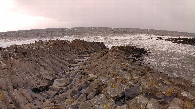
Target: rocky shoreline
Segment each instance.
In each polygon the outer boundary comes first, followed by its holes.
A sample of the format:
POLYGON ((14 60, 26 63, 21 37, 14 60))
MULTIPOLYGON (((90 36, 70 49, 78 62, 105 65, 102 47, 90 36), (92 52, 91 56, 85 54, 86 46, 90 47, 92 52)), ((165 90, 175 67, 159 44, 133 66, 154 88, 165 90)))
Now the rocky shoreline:
POLYGON ((74 40, 71 42, 64 40, 51 40, 49 41, 38 41, 32 44, 16 45, 0 49, 0 108, 5 109, 69 109, 128 109, 193 109, 195 105, 195 87, 190 81, 177 77, 170 77, 165 74, 154 70, 142 62, 144 55, 148 55, 148 51, 142 48, 138 48, 134 46, 116 46, 109 49, 102 43, 98 42, 88 42, 80 40, 74 40))
POLYGON ((169 41, 170 41, 174 43, 183 44, 187 44, 195 46, 195 38, 169 38, 164 40, 169 41))
POLYGON ((3 39, 22 39, 27 38, 25 39, 34 38, 50 38, 54 37, 73 36, 105 36, 110 35, 115 36, 125 34, 135 35, 138 34, 145 34, 161 36, 166 36, 177 37, 181 36, 190 37, 195 37, 195 33, 180 32, 174 31, 159 30, 149 29, 130 28, 119 28, 101 27, 76 27, 72 28, 53 28, 41 29, 23 30, 16 31, 0 32, 0 38, 3 39))

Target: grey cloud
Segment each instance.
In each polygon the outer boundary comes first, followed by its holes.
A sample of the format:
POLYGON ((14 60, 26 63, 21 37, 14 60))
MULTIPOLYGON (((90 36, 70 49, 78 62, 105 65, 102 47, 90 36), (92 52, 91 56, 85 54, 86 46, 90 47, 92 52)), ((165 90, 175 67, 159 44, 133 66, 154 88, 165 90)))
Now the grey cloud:
MULTIPOLYGON (((60 25, 65 27, 68 26, 99 26, 124 27, 147 28, 173 30, 180 31, 195 32, 195 19, 193 19, 195 15, 195 10, 193 10, 195 5, 194 0, 135 0, 77 0, 15 0, 18 10, 25 13, 37 16, 41 16, 52 19, 60 23, 67 22, 72 22, 67 25, 60 25)), ((52 24, 48 25, 51 26, 52 24)))

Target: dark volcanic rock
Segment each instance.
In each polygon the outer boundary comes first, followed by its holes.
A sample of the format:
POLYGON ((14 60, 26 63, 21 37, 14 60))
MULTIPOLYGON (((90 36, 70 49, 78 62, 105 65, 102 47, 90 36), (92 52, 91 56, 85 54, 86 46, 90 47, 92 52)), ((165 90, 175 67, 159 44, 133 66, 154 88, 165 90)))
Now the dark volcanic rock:
POLYGON ((170 41, 174 43, 183 44, 195 45, 195 38, 169 38, 164 40, 169 41, 170 41))
POLYGON ((39 41, 33 44, 17 46, 16 45, 0 50, 0 108, 14 108, 29 109, 33 108, 36 109, 40 108, 73 109, 110 109, 131 108, 139 109, 150 108, 184 108, 189 109, 194 108, 195 102, 195 86, 191 82, 181 78, 177 78, 169 77, 162 73, 157 72, 142 63, 142 57, 149 52, 142 48, 127 46, 112 47, 109 51, 103 43, 87 42, 79 40, 71 41, 73 42, 56 40, 57 41, 39 41))
POLYGON ((124 55, 128 58, 126 59, 131 59, 134 61, 132 62, 141 61, 143 60, 142 57, 142 56, 147 55, 148 55, 148 51, 143 48, 138 48, 134 46, 120 46, 112 49, 117 49, 123 52, 124 52, 124 55))
MULTIPOLYGON (((57 103, 56 106, 61 100, 65 102, 66 98, 65 100, 60 99, 60 95, 67 94, 69 93, 70 98, 76 99, 80 96, 80 92, 76 90, 71 90, 79 86, 74 86, 75 84, 82 83, 80 79, 86 80, 87 75, 82 76, 82 71, 74 71, 81 63, 89 58, 90 54, 100 51, 104 49, 107 49, 103 43, 92 43, 79 40, 75 40, 72 42, 56 40, 57 41, 46 41, 48 42, 39 41, 33 44, 19 46, 15 45, 1 50, 0 55, 1 66, 0 72, 2 76, 0 78, 0 91, 3 90, 9 93, 1 95, 6 99, 4 103, 5 107, 10 108, 12 105, 16 108, 37 108, 45 106, 44 104, 51 106, 57 103), (20 91, 20 89, 25 89, 29 91, 24 92, 20 91), (13 94, 12 94, 15 89, 19 90, 13 94), (47 103, 45 103, 45 99, 47 99, 47 103), (10 101, 13 104, 9 104, 10 101), (28 105, 25 105, 26 101, 28 105)), ((85 90, 88 86, 88 82, 84 82, 82 86, 80 86, 81 90, 85 90)))
POLYGON ((130 99, 133 98, 141 93, 140 87, 138 86, 133 86, 127 89, 126 88, 124 92, 126 99, 130 99))
POLYGON ((139 86, 131 86, 130 88, 124 89, 126 90, 119 95, 114 98, 115 100, 115 104, 119 106, 121 106, 127 102, 127 101, 132 99, 138 95, 141 94, 141 91, 139 86))

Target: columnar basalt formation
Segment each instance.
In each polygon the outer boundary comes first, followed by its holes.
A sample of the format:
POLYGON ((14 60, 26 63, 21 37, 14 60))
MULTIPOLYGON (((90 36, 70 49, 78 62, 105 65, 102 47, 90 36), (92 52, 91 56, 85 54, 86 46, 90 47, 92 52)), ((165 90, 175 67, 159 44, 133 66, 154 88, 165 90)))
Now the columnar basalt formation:
POLYGON ((142 62, 142 57, 150 52, 144 49, 131 46, 118 46, 108 49, 103 43, 93 42, 87 42, 80 40, 68 41, 54 40, 52 41, 39 41, 33 44, 22 45, 18 46, 14 45, 7 48, 0 48, 0 108, 5 109, 10 109, 14 108, 19 109, 39 109, 37 108, 46 109, 78 109, 118 109, 122 108, 127 109, 143 109, 178 108, 193 109, 195 104, 195 86, 189 81, 179 78, 170 77, 165 74, 157 72, 150 68, 142 62))

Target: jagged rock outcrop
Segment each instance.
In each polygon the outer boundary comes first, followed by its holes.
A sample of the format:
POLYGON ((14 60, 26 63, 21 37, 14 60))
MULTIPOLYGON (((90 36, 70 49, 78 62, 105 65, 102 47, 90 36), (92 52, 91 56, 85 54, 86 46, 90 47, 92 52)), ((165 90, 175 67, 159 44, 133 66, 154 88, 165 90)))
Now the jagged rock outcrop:
MULTIPOLYGON (((90 74, 96 75, 102 81, 107 85, 101 92, 110 99, 114 100, 116 106, 126 106, 126 108, 147 108, 152 109, 166 108, 178 105, 174 99, 184 102, 181 106, 181 108, 189 108, 189 109, 193 107, 195 103, 194 97, 195 93, 194 91, 195 87, 192 83, 181 78, 168 77, 166 74, 160 73, 155 71, 143 64, 137 63, 136 61, 130 60, 127 58, 135 56, 131 54, 132 47, 114 47, 110 50, 105 50, 94 55, 92 55, 90 59, 84 63, 84 69, 90 74), (189 96, 187 98, 183 96, 189 96), (140 96, 143 99, 139 99, 140 96)), ((144 53, 144 50, 139 49, 135 50, 133 54, 138 54, 135 52, 144 53)))
POLYGON ((180 38, 169 38, 164 40, 169 41, 170 41, 174 43, 183 44, 195 45, 195 38, 182 38, 178 37, 180 38))
MULTIPOLYGON (((39 41, 33 44, 17 46, 15 45, 8 48, 3 48, 0 52, 0 74, 1 72, 0 81, 0 99, 1 97, 0 107, 15 108, 43 108, 45 102, 51 106, 55 105, 53 104, 51 99, 55 99, 56 95, 59 99, 60 94, 67 90, 68 90, 66 86, 70 85, 70 89, 72 84, 74 76, 77 76, 77 72, 74 70, 93 53, 106 49, 105 45, 102 43, 92 43, 79 40, 75 40, 71 42, 58 40, 56 41, 49 41, 47 42, 39 41), (65 81, 57 81, 63 79, 65 81), (63 82, 65 83, 58 83, 63 82)), ((78 75, 79 77, 82 75, 78 75)))
POLYGON ((142 57, 150 52, 142 48, 127 46, 112 47, 111 49, 107 49, 103 43, 91 42, 87 42, 79 40, 75 40, 71 42, 67 41, 55 40, 57 41, 39 41, 33 44, 17 46, 13 46, 0 50, 0 108, 6 109, 15 108, 29 109, 33 108, 38 109, 36 108, 75 109, 122 109, 136 109, 140 108, 143 109, 148 108, 148 109, 171 108, 184 108, 189 109, 194 108, 195 102, 195 87, 192 83, 181 78, 177 78, 169 77, 162 73, 157 72, 150 68, 142 62, 142 57))

